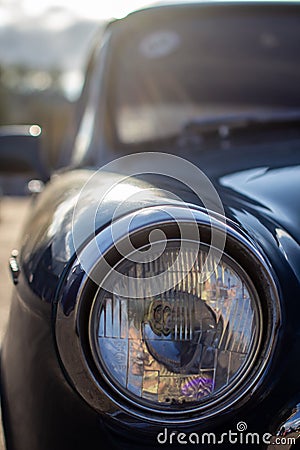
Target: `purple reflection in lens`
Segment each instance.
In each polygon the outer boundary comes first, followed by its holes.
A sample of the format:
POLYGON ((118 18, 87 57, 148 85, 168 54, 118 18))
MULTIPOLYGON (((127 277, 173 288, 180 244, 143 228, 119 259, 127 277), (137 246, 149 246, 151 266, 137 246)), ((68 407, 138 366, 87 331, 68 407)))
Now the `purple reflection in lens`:
POLYGON ((213 380, 208 377, 200 376, 198 377, 192 378, 185 383, 182 387, 181 389, 182 393, 184 396, 198 400, 212 393, 213 387, 213 380))

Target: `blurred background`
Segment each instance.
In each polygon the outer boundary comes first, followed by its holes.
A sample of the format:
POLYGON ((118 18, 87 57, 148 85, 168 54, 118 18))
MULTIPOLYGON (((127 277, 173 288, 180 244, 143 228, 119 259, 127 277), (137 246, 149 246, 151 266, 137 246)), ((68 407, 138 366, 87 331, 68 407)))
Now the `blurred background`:
MULTIPOLYGON (((50 167, 56 167, 65 132, 70 122, 84 82, 84 70, 93 40, 109 18, 124 16, 130 10, 138 7, 145 3, 140 0, 111 0, 107 2, 99 2, 92 0, 0 0, 0 126, 11 124, 39 124, 43 130, 45 151, 50 167)), ((2 179, 1 185, 4 192, 17 194, 18 185, 2 179)))

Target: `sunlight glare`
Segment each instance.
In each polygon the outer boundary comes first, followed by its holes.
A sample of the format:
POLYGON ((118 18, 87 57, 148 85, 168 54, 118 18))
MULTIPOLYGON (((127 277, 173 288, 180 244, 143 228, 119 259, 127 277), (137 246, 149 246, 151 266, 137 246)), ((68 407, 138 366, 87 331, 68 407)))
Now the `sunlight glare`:
POLYGON ((48 9, 53 8, 65 9, 70 11, 83 18, 102 19, 107 19, 112 17, 119 18, 124 16, 130 11, 143 6, 149 3, 144 0, 111 0, 108 2, 95 2, 95 0, 84 0, 86 1, 78 0, 22 0, 21 5, 25 14, 31 16, 37 16, 47 11, 48 9))

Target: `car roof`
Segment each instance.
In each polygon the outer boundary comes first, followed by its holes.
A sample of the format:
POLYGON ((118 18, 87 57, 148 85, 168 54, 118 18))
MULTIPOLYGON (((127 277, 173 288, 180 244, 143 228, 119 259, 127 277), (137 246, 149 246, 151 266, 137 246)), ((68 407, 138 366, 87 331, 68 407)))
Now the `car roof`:
POLYGON ((183 7, 185 8, 201 6, 226 6, 233 5, 231 6, 262 5, 267 5, 268 7, 275 6, 300 6, 300 0, 164 0, 160 1, 157 1, 145 4, 139 8, 132 9, 127 11, 126 16, 129 16, 148 11, 151 11, 159 9, 170 9, 183 7))

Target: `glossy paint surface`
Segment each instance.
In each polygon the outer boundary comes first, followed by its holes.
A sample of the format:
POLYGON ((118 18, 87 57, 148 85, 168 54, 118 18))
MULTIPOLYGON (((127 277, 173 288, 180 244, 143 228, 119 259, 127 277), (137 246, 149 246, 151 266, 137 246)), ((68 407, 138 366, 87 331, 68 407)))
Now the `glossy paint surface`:
MULTIPOLYGON (((75 254, 72 232, 82 235, 82 245, 92 237, 89 232, 87 223, 95 217, 95 229, 100 230, 109 223, 116 208, 122 200, 122 193, 130 189, 142 194, 138 200, 128 200, 116 214, 115 219, 124 214, 139 210, 150 206, 176 203, 172 198, 172 191, 185 202, 197 205, 199 201, 193 193, 185 189, 175 181, 159 177, 150 183, 133 178, 122 182, 112 190, 109 196, 105 198, 98 211, 99 196, 107 187, 107 183, 120 183, 123 175, 111 174, 104 176, 101 172, 94 181, 98 187, 97 191, 93 188, 86 190, 78 208, 77 202, 81 189, 95 172, 91 170, 79 170, 56 176, 47 187, 34 206, 31 220, 27 228, 21 252, 21 265, 32 288, 42 299, 48 302, 53 301, 57 281, 61 273, 75 254), (74 209, 77 204, 77 212, 74 216, 74 209)), ((238 214, 241 221, 241 227, 247 230, 251 223, 258 220, 260 225, 266 224, 280 251, 292 266, 299 278, 299 258, 300 226, 300 205, 296 194, 300 191, 300 164, 290 166, 289 156, 281 167, 272 167, 272 148, 265 151, 265 164, 269 157, 269 165, 240 171, 235 167, 233 173, 220 173, 215 185, 227 210, 228 217, 235 221, 238 214)), ((265 242, 255 230, 249 230, 259 246, 264 246, 265 242)), ((198 165, 211 169, 203 157, 204 161, 198 161, 198 165)), ((299 156, 299 149, 295 147, 294 157, 299 156)), ((282 143, 282 154, 285 147, 282 143)), ((216 164, 212 169, 216 172, 216 164)), ((240 160, 243 165, 243 156, 240 160)))
MULTIPOLYGON (((38 449, 42 438, 45 449, 72 442, 72 449, 84 443, 92 448, 93 443, 103 435, 103 426, 111 428, 107 436, 108 441, 115 440, 117 447, 125 438, 129 446, 138 446, 147 430, 147 423, 142 424, 144 431, 140 436, 141 425, 131 424, 132 430, 129 434, 121 412, 114 411, 102 422, 101 416, 87 407, 84 401, 79 399, 68 383, 68 376, 59 364, 59 358, 53 344, 52 321, 59 285, 75 256, 71 234, 74 203, 83 184, 91 174, 90 169, 60 175, 53 180, 33 206, 33 221, 27 226, 20 261, 21 273, 16 295, 13 301, 10 325, 3 350, 2 363, 9 407, 13 412, 8 421, 8 430, 12 427, 11 439, 14 444, 10 448, 21 449, 20 435, 25 436, 31 448, 38 449), (15 413, 14 404, 20 401, 26 405, 26 409, 32 412, 20 421, 19 415, 15 413), (54 427, 57 421, 64 427, 65 439, 55 433, 49 434, 49 420, 54 427), (37 428, 42 437, 33 439, 27 430, 37 428), (17 395, 9 391, 13 385, 19 386, 17 395), (69 408, 79 408, 75 416, 69 413, 69 408), (43 397, 43 413, 35 416, 34 411, 41 410, 43 397), (132 435, 138 441, 134 443, 128 437, 132 435), (67 407, 62 419, 61 412, 67 407), (19 329, 17 339, 14 331, 19 329), (77 433, 81 427, 80 440, 77 433), (119 432, 114 436, 116 428, 119 432)), ((235 171, 231 174, 221 175, 216 185, 226 208, 227 216, 241 228, 265 255, 272 266, 280 289, 284 320, 284 326, 280 333, 280 342, 267 379, 265 389, 258 392, 251 402, 232 416, 225 414, 213 423, 208 421, 208 430, 225 430, 242 415, 256 431, 274 430, 278 417, 285 417, 288 407, 298 396, 298 363, 295 357, 299 347, 298 302, 300 296, 299 229, 296 225, 299 218, 299 204, 295 198, 300 178, 300 169, 297 165, 290 167, 288 163, 274 169, 256 168, 251 171, 235 171), (279 411, 278 416, 268 419, 270 411, 279 411), (254 413, 259 403, 261 414, 254 413), (277 395, 266 395, 274 389, 277 395)), ((158 205, 174 202, 152 184, 151 196, 138 203, 126 203, 127 213, 152 205, 158 205)), ((115 205, 109 201, 103 215, 97 217, 97 229, 102 229, 108 222, 115 205)), ((85 239, 85 223, 89 208, 93 209, 91 201, 88 208, 80 214, 73 226, 80 228, 85 239)), ((147 183, 134 179, 131 185, 138 189, 148 187, 147 183)), ((74 294, 81 275, 80 270, 78 275, 74 274, 74 294)), ((184 192, 185 201, 190 201, 192 197, 190 193, 184 192)), ((149 445, 153 445, 153 435, 149 435, 149 445)), ((176 182, 169 189, 176 193, 176 182)))

